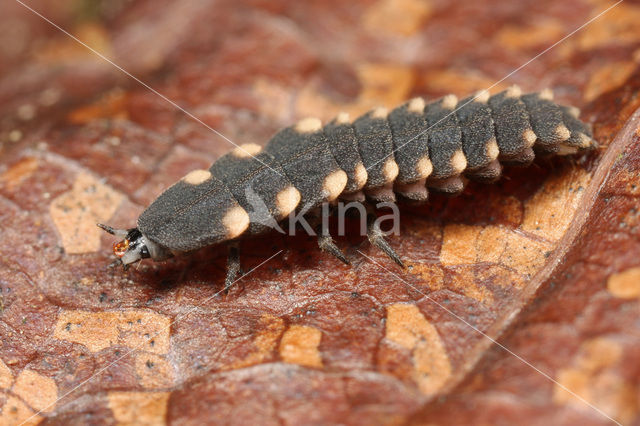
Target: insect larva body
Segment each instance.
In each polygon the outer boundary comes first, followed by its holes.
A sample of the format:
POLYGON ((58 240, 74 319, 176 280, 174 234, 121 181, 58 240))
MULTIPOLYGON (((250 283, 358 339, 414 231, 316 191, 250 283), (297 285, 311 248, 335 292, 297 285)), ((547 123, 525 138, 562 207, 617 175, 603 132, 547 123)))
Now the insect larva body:
MULTIPOLYGON (((339 199, 362 201, 369 200, 394 202, 397 195, 410 200, 424 202, 429 189, 452 194, 462 191, 465 181, 462 176, 481 181, 493 181, 501 175, 501 164, 528 165, 536 153, 566 155, 592 149, 597 146, 587 126, 578 119, 577 109, 554 104, 551 91, 524 95, 515 86, 491 97, 485 90, 460 102, 452 94, 428 105, 420 98, 413 99, 389 112, 384 108, 377 108, 350 122, 346 114, 341 114, 323 127, 319 119, 309 118, 277 132, 263 150, 259 145, 249 144, 238 147, 218 160, 207 170, 194 170, 165 191, 140 215, 137 228, 118 230, 100 224, 104 229, 125 239, 113 248, 124 266, 147 257, 157 260, 237 238, 243 234, 258 234, 268 231, 292 213, 309 213, 323 203, 339 199)), ((399 258, 372 227, 369 239, 400 263, 399 258)), ((322 248, 346 261, 329 236, 324 234, 319 241, 322 248)))

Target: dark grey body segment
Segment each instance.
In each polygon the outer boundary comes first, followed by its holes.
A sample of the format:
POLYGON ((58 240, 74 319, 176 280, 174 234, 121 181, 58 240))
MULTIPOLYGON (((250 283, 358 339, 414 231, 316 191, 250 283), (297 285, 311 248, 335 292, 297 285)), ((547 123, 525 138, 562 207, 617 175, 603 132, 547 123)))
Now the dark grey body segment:
POLYGON ((324 132, 331 152, 339 166, 346 172, 348 179, 347 186, 344 188, 347 193, 359 190, 362 186, 356 173, 358 167, 362 166, 363 162, 360 156, 355 130, 351 123, 340 123, 335 119, 324 126, 324 132))
POLYGON ((425 115, 428 127, 428 144, 429 154, 433 167, 433 172, 430 178, 439 179, 443 179, 456 175, 460 172, 453 169, 451 160, 455 153, 462 150, 462 135, 459 123, 455 113, 452 109, 442 107, 442 100, 426 105, 425 111, 425 115))
POLYGON ((487 156, 487 144, 496 140, 493 118, 489 106, 485 103, 474 100, 473 96, 460 101, 460 107, 456 111, 462 133, 463 145, 463 151, 467 161, 467 166, 468 170, 473 171, 487 166, 494 159, 487 156))
POLYGON ((403 184, 407 183, 411 183, 425 177, 420 175, 417 169, 418 163, 422 158, 429 158, 428 138, 427 123, 424 116, 424 111, 410 111, 408 108, 410 103, 408 102, 392 110, 389 116, 389 123, 393 137, 394 152, 395 160, 398 165, 399 171, 396 182, 403 184))
POLYGON ((495 130, 501 159, 513 159, 527 147, 527 143, 524 137, 525 131, 531 129, 528 113, 525 104, 521 101, 519 96, 510 96, 508 90, 499 93, 489 98, 488 103, 492 111, 492 115, 495 126, 495 130))
POLYGON ((274 157, 266 152, 257 153, 254 157, 250 156, 240 157, 231 152, 218 159, 210 168, 211 173, 227 187, 239 204, 248 213, 251 220, 248 231, 251 234, 257 234, 273 229, 267 225, 275 223, 281 219, 278 209, 276 195, 287 187, 291 184, 286 174, 274 157))
POLYGON ((373 110, 355 120, 353 124, 358 142, 359 152, 368 173, 368 178, 364 189, 370 189, 379 187, 389 183, 384 171, 385 163, 389 160, 394 160, 393 143, 391 131, 388 122, 386 118, 377 118, 373 117, 373 110))
MULTIPOLYGON (((430 104, 407 102, 387 115, 384 109, 370 111, 349 124, 344 116, 324 126, 316 119, 306 119, 275 134, 261 153, 258 145, 252 144, 222 157, 207 170, 195 170, 162 193, 138 218, 138 228, 119 230, 103 224, 103 230, 125 238, 114 250, 125 266, 146 257, 162 260, 178 252, 187 252, 235 238, 245 233, 256 234, 270 230, 274 222, 297 210, 306 213, 324 202, 337 199, 365 201, 365 195, 374 200, 395 200, 395 192, 414 202, 425 202, 428 194, 427 188, 453 195, 462 191, 466 182, 462 175, 487 183, 500 177, 501 164, 528 164, 533 158, 535 152, 564 155, 587 151, 597 147, 588 126, 577 118, 579 110, 554 104, 551 93, 522 95, 517 87, 490 97, 486 93, 477 101, 464 100, 458 105, 453 95, 430 104)), ((346 261, 329 235, 321 234, 319 247, 346 261)), ((370 228, 369 240, 389 254, 391 250, 375 228, 370 228)), ((237 269, 235 260, 230 269, 237 269)), ((400 264, 399 258, 389 255, 400 264)))
POLYGON ((159 196, 140 216, 137 223, 139 231, 154 242, 172 251, 187 252, 224 241, 227 237, 227 230, 222 224, 224 215, 230 210, 238 205, 237 201, 222 182, 213 176, 199 184, 193 185, 181 180, 174 184, 159 196))
POLYGON ((322 130, 310 132, 300 132, 293 126, 284 129, 276 134, 269 142, 265 148, 265 152, 271 154, 280 165, 293 185, 297 188, 301 195, 301 201, 298 208, 307 211, 318 206, 327 200, 327 195, 324 190, 324 180, 334 171, 341 170, 330 151, 327 140, 322 130))
POLYGON ((536 92, 531 94, 523 95, 521 98, 525 105, 529 114, 531 126, 537 137, 537 143, 541 148, 552 146, 567 139, 559 131, 564 125, 562 110, 556 104, 549 100, 541 98, 536 92))
POLYGON ((563 114, 563 120, 565 125, 571 132, 570 138, 566 142, 568 145, 584 149, 584 139, 583 135, 591 140, 592 134, 590 127, 573 115, 570 108, 565 106, 560 106, 563 114))

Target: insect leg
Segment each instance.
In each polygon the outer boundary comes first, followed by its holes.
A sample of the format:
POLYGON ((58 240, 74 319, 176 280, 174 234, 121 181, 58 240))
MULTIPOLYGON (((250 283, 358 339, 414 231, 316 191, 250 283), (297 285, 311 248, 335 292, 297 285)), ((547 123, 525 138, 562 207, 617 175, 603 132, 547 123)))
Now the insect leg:
POLYGON ((228 245, 227 274, 225 280, 225 285, 224 290, 227 294, 230 288, 236 280, 238 275, 242 273, 241 269, 239 253, 239 246, 236 240, 228 245))
POLYGON ((368 225, 367 230, 367 235, 370 243, 379 248, 397 264, 403 268, 405 267, 400 257, 384 238, 384 234, 379 225, 376 215, 372 213, 368 213, 367 218, 368 225))
POLYGON ((310 220, 318 222, 314 227, 318 238, 318 245, 321 250, 334 256, 344 263, 348 265, 351 263, 346 256, 335 243, 328 230, 328 220, 331 213, 330 209, 322 207, 320 215, 317 211, 310 213, 310 220))

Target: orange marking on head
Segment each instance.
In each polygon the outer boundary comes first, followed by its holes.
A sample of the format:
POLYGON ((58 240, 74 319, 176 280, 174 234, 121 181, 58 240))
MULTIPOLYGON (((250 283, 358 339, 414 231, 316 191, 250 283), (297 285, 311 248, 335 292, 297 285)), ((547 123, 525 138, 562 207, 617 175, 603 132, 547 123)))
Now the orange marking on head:
POLYGON ((117 243, 114 243, 113 250, 114 254, 119 257, 122 258, 128 249, 129 245, 129 241, 130 240, 126 239, 117 243))

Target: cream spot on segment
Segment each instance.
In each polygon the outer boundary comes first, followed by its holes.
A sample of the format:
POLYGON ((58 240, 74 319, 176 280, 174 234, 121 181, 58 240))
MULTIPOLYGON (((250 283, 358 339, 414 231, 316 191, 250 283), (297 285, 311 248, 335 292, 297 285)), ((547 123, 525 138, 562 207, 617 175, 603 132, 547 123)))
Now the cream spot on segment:
POLYGON ((300 133, 311 133, 319 131, 322 127, 321 119, 311 117, 309 118, 305 118, 299 121, 295 126, 295 130, 300 133))
POLYGON ((388 158, 383 167, 383 174, 385 178, 386 182, 391 182, 395 180, 399 172, 399 168, 397 164, 393 158, 388 158))
POLYGON ((419 97, 418 97, 411 99, 408 104, 407 109, 410 112, 422 114, 424 111, 425 106, 425 102, 423 98, 419 97))
POLYGON ((567 109, 569 114, 573 116, 575 118, 579 118, 581 112, 580 109, 574 106, 568 106, 567 109))
POLYGON ((25 402, 38 411, 42 411, 49 412, 53 410, 58 396, 58 389, 55 381, 51 378, 42 375, 32 370, 24 369, 18 376, 12 390, 16 395, 22 398, 25 402))
POLYGON ((486 154, 489 159, 493 161, 494 160, 498 158, 499 154, 499 148, 495 137, 489 140, 486 145, 486 154))
POLYGON ((248 144, 243 144, 235 148, 232 152, 232 156, 239 158, 247 158, 252 157, 258 154, 262 151, 262 147, 257 144, 250 143, 248 144))
POLYGON ((280 344, 279 352, 284 362, 319 368, 323 366, 321 355, 318 349, 322 336, 321 331, 314 327, 298 325, 292 325, 283 335, 280 344))
POLYGON ((206 181, 212 177, 211 173, 207 170, 200 169, 198 170, 194 170, 185 175, 182 180, 186 183, 192 185, 198 185, 206 181))
POLYGON ((592 145, 592 140, 590 137, 583 133, 579 133, 579 138, 580 146, 584 148, 586 148, 592 145))
POLYGON ((230 209, 224 216, 222 220, 222 225, 226 228, 227 232, 227 238, 231 239, 236 237, 242 234, 248 227, 250 223, 250 219, 248 214, 243 208, 239 206, 235 206, 230 209))
POLYGON ((527 129, 523 132, 522 137, 525 142, 525 146, 528 148, 532 147, 537 139, 536 135, 532 129, 527 129))
POLYGON ((354 177, 356 185, 357 183, 358 189, 361 189, 366 183, 368 177, 368 173, 366 169, 363 164, 364 163, 358 163, 355 168, 354 177))
POLYGON ((421 178, 426 178, 432 174, 433 168, 432 162, 430 160, 428 156, 424 156, 417 162, 416 166, 416 170, 418 174, 421 178))
POLYGON ((613 274, 607 279, 607 289, 615 297, 627 299, 640 298, 640 267, 635 267, 626 270, 619 273, 613 274))
POLYGON ((538 95, 538 96, 540 99, 552 101, 554 99, 554 95, 553 91, 549 88, 544 88, 538 95))
POLYGON ((451 159, 451 166, 456 173, 460 173, 465 170, 465 169, 467 165, 467 161, 462 150, 457 150, 454 154, 451 159))
POLYGON ((293 186, 289 186, 279 192, 276 196, 276 208, 281 218, 283 218, 290 214, 298 205, 301 199, 301 195, 299 191, 293 186))
POLYGON ((506 97, 511 98, 517 98, 521 96, 522 92, 520 87, 516 85, 512 85, 514 86, 509 87, 506 92, 506 97))
POLYGON ((346 186, 348 178, 346 173, 340 169, 329 174, 324 180, 323 185, 323 189, 326 197, 328 201, 332 201, 336 199, 343 191, 346 186))
POLYGON ((441 105, 443 108, 453 110, 457 105, 458 104, 458 100, 456 96, 452 94, 450 94, 445 96, 442 100, 441 105))
POLYGON ((406 349, 411 351, 413 372, 412 377, 417 384, 421 392, 427 395, 432 395, 442 388, 451 374, 452 370, 451 364, 443 342, 436 328, 429 322, 415 305, 397 303, 387 307, 386 339, 406 349))
POLYGON ((371 112, 371 117, 377 119, 382 119, 387 118, 388 114, 388 109, 384 107, 379 107, 375 109, 371 112))
POLYGON ((339 124, 346 124, 350 123, 350 117, 349 113, 345 112, 340 112, 337 116, 335 120, 336 123, 339 124))
POLYGON ((485 90, 481 90, 476 93, 474 97, 475 101, 476 102, 485 104, 488 102, 490 95, 489 91, 485 90))
POLYGON ((561 124, 559 125, 558 125, 554 131, 554 135, 558 138, 558 141, 566 141, 570 136, 570 131, 565 125, 561 124))

